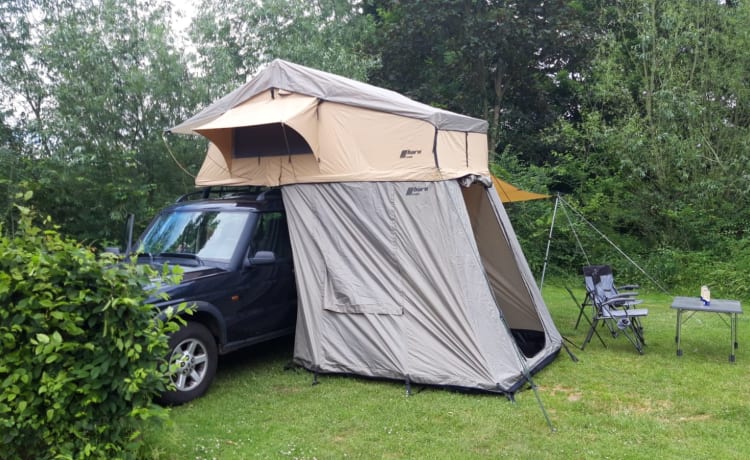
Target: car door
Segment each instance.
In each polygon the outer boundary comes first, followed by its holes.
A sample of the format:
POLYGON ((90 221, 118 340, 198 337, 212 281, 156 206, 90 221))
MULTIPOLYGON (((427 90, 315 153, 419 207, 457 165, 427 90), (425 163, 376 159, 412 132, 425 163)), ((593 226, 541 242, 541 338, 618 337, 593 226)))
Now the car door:
POLYGON ((268 334, 293 327, 296 316, 296 287, 293 275, 292 253, 286 216, 283 212, 275 211, 259 213, 247 255, 247 261, 242 269, 242 297, 228 335, 231 340, 243 340, 268 334), (259 251, 273 252, 274 261, 252 261, 259 251))

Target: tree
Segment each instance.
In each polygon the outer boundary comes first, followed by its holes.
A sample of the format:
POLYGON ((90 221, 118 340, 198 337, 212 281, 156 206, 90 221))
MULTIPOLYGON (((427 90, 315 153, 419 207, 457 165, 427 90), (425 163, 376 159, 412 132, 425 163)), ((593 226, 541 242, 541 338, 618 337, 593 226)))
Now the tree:
POLYGON ((745 171, 750 167, 747 146, 750 111, 747 77, 744 70, 750 65, 750 36, 746 30, 750 9, 745 3, 729 9, 715 1, 619 1, 601 10, 600 27, 602 31, 591 73, 586 75, 587 85, 580 123, 563 122, 561 133, 578 171, 587 171, 580 179, 581 195, 602 197, 595 213, 602 215, 618 232, 630 233, 646 249, 668 247, 686 250, 720 249, 722 237, 744 235, 748 227, 747 219, 735 210, 747 207, 745 171))
POLYGON ((420 2, 403 2, 386 0, 373 3, 368 12, 377 18, 377 45, 382 55, 382 68, 373 74, 374 82, 406 94, 423 102, 489 120, 491 152, 511 151, 525 160, 538 164, 548 161, 550 148, 541 142, 540 132, 561 116, 575 117, 577 109, 576 94, 571 88, 577 84, 575 77, 586 60, 585 48, 590 36, 585 25, 586 11, 585 2, 542 1, 526 2, 454 0, 432 0, 420 2))
POLYGON ((378 63, 377 55, 372 54, 363 46, 373 31, 372 19, 361 14, 362 2, 357 0, 333 0, 312 2, 305 0, 268 0, 253 2, 238 0, 208 1, 204 0, 192 27, 192 36, 198 51, 197 65, 208 83, 210 100, 216 99, 243 83, 257 71, 260 66, 276 58, 284 59, 300 64, 365 81, 369 73, 378 63))
MULTIPOLYGON (((157 207, 190 187, 192 180, 176 167, 161 140, 163 130, 186 117, 196 103, 186 66, 174 49, 167 19, 168 10, 141 0, 113 1, 82 0, 59 2, 40 0, 15 0, 5 4, 0 13, 4 40, 0 66, 4 70, 0 90, 9 96, 11 116, 20 140, 14 147, 14 154, 29 161, 29 167, 17 171, 17 179, 34 184, 37 209, 44 213, 52 215, 66 233, 85 239, 112 241, 119 239, 125 215, 132 212, 147 219, 157 207)), ((190 170, 197 171, 203 151, 178 138, 172 147, 190 170)))

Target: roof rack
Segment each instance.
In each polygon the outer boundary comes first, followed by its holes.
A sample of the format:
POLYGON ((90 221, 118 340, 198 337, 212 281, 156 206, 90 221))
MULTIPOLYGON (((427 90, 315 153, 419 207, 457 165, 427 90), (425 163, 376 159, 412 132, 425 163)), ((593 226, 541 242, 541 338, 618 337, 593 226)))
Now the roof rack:
POLYGON ((179 197, 176 202, 181 202, 195 200, 214 198, 235 198, 242 197, 254 199, 259 199, 259 197, 269 191, 275 190, 262 186, 243 186, 239 187, 222 186, 218 187, 208 187, 185 194, 179 197))
POLYGON ((281 189, 278 187, 252 186, 230 186, 210 187, 210 186, 203 189, 190 192, 179 197, 176 201, 177 202, 215 198, 219 199, 242 198, 246 198, 259 201, 273 199, 281 199, 281 189))

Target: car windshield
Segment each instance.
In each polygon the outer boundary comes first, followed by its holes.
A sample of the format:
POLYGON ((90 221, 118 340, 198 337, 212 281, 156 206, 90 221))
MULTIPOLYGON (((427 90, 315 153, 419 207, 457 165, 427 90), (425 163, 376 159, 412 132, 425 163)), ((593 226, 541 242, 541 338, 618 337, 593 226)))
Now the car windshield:
POLYGON ((207 260, 228 263, 235 252, 236 247, 251 213, 234 211, 182 211, 178 210, 159 215, 143 237, 139 248, 139 252, 156 256, 164 254, 177 254, 194 258, 200 260, 207 260))

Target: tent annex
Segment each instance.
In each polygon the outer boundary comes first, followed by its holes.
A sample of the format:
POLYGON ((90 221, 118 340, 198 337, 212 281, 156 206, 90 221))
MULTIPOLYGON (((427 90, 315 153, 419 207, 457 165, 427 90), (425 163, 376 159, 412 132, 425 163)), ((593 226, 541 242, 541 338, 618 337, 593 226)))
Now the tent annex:
POLYGON ((213 143, 196 181, 197 185, 256 185, 281 186, 289 221, 299 297, 294 361, 315 372, 345 373, 512 394, 559 353, 562 340, 543 301, 488 171, 486 122, 415 102, 397 93, 277 59, 247 83, 170 131, 203 134, 213 143))

